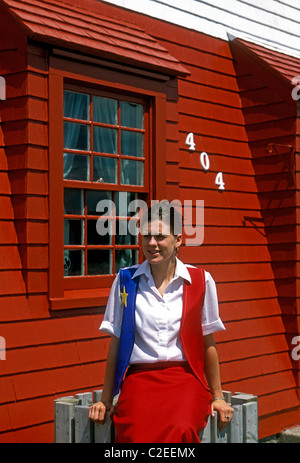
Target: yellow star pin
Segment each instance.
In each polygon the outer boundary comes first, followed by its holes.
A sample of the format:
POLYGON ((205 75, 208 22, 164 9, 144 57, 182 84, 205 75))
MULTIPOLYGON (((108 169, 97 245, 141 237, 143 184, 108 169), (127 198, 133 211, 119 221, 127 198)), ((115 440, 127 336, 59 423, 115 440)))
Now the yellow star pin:
POLYGON ((124 304, 124 306, 127 307, 127 298, 128 294, 126 292, 125 286, 123 286, 123 291, 119 294, 121 294, 121 304, 125 303, 124 304))

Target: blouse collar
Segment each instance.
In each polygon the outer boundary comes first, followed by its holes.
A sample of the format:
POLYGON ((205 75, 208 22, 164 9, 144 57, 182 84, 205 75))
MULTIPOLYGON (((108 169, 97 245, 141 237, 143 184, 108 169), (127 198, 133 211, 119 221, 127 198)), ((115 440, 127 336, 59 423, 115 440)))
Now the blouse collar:
MULTIPOLYGON (((176 257, 176 263, 175 272, 173 280, 174 280, 180 277, 186 280, 190 283, 191 283, 191 278, 188 270, 186 265, 176 257)), ((132 278, 136 277, 140 275, 144 275, 149 279, 152 277, 150 265, 147 259, 142 264, 140 264, 134 274, 133 274, 132 278)))

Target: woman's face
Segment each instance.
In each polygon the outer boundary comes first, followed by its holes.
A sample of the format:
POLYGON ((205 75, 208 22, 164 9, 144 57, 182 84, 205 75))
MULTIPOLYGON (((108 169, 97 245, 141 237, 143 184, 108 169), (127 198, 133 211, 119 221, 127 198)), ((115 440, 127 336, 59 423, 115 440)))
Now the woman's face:
POLYGON ((169 226, 165 224, 160 220, 155 220, 145 226, 142 236, 142 248, 145 256, 150 264, 160 264, 174 258, 176 250, 180 245, 182 241, 181 235, 174 236, 170 231, 169 226))

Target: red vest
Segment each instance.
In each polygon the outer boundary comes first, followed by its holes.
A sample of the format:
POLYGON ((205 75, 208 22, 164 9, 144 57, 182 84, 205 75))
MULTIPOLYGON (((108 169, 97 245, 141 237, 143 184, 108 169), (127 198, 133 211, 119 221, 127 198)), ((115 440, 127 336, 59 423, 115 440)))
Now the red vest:
POLYGON ((184 354, 195 375, 207 390, 209 390, 204 373, 204 343, 202 329, 202 310, 205 294, 205 274, 204 270, 196 268, 188 268, 191 278, 192 283, 190 284, 186 282, 184 284, 183 295, 183 307, 180 331, 180 338, 184 354))

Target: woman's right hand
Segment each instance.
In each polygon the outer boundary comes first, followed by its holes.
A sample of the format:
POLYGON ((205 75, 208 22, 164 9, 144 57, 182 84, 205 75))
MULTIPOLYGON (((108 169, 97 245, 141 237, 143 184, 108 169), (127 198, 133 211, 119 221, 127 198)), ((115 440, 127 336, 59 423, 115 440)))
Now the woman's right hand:
POLYGON ((91 406, 89 410, 89 418, 98 424, 104 424, 105 420, 105 416, 107 412, 110 417, 112 417, 116 410, 116 407, 114 406, 110 403, 105 403, 101 401, 99 401, 91 406))

